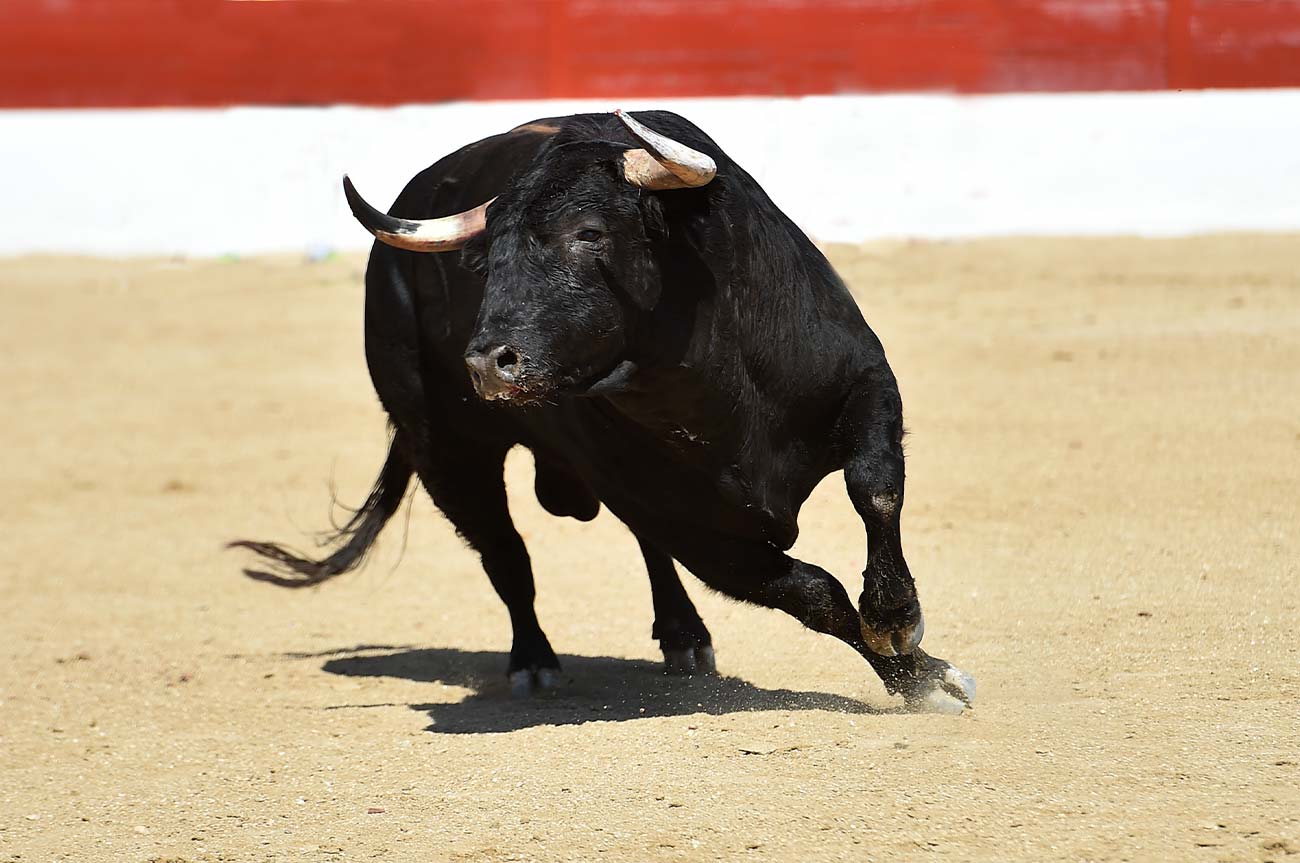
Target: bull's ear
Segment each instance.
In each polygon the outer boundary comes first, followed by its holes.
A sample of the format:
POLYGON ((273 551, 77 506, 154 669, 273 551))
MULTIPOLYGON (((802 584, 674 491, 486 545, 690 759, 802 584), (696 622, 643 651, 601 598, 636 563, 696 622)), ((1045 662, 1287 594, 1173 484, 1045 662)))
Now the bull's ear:
POLYGON ((641 213, 643 235, 637 240, 635 250, 626 255, 630 265, 626 270, 627 283, 621 286, 639 309, 650 311, 659 303, 662 287, 661 274, 651 251, 655 245, 667 235, 667 228, 663 206, 656 195, 642 195, 638 203, 641 213))
POLYGON ((468 241, 462 249, 460 260, 461 266, 481 276, 487 276, 487 245, 485 234, 479 234, 468 241))
POLYGON ((632 265, 626 272, 626 283, 621 286, 636 306, 645 311, 650 311, 659 303, 662 285, 659 270, 654 258, 647 250, 631 256, 632 265))

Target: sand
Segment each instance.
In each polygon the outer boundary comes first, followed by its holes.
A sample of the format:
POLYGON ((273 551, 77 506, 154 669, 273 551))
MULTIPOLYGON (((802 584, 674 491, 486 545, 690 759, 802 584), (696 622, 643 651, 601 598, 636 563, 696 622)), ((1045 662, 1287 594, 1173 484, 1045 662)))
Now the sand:
MULTIPOLYGON (((422 495, 386 531, 367 569, 311 591, 289 592, 242 578, 243 555, 221 549, 234 536, 309 542, 328 523, 331 480, 344 503, 361 500, 385 453, 385 425, 365 372, 361 342, 362 258, 128 262, 46 258, 0 261, 0 381, 5 498, 0 575, 0 861, 20 861, 989 860, 1300 861, 1300 236, 1219 236, 1176 240, 1083 239, 877 244, 829 250, 885 344, 902 387, 910 435, 904 542, 929 623, 925 647, 977 675, 977 707, 960 717, 905 715, 851 650, 772 611, 739 606, 686 580, 718 645, 719 679, 666 679, 658 671, 647 581, 632 537, 607 514, 588 526, 547 516, 532 498, 528 454, 511 454, 512 507, 536 565, 539 615, 565 666, 561 695, 511 701, 503 676, 509 624, 476 561, 422 495)), ((805 506, 796 554, 834 571, 856 596, 865 537, 836 475, 805 506)))

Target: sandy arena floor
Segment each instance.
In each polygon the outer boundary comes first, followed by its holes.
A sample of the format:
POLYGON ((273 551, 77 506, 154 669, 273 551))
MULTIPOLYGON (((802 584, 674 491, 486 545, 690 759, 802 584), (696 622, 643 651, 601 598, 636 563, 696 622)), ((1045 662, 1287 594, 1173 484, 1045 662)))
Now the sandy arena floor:
MULTIPOLYGON (((221 548, 233 536, 297 541, 326 523, 331 474, 345 503, 361 500, 387 442, 361 352, 361 259, 146 262, 35 259, 0 262, 0 381, 5 498, 0 577, 0 861, 291 861, 1025 860, 1300 861, 1300 237, 1233 236, 1179 240, 1034 240, 870 245, 831 251, 886 346, 902 386, 911 433, 905 543, 930 625, 925 646, 979 677, 978 707, 961 718, 903 715, 856 655, 775 612, 736 606, 687 581, 717 642, 721 679, 665 679, 657 671, 647 582, 632 538, 608 515, 588 526, 547 516, 532 498, 528 457, 511 456, 514 508, 537 569, 540 617, 566 667, 563 695, 522 702, 509 700, 503 678, 509 623, 478 565, 423 496, 386 533, 368 569, 310 592, 288 592, 241 577, 246 557, 221 548)), ((806 505, 797 554, 837 572, 856 596, 865 535, 835 476, 806 505)))

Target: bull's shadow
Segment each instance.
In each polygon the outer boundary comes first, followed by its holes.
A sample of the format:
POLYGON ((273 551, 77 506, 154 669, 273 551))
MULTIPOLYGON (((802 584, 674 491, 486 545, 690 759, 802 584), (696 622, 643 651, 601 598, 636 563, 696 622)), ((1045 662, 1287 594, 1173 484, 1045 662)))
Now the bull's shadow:
MULTIPOLYGON (((560 690, 527 698, 511 698, 503 670, 508 660, 505 653, 444 648, 407 649, 378 653, 373 645, 330 651, 322 670, 345 676, 390 677, 425 683, 440 683, 472 690, 472 694, 456 703, 407 704, 411 709, 427 713, 432 723, 426 730, 438 733, 503 733, 536 726, 576 725, 594 721, 624 721, 646 718, 706 713, 712 715, 771 710, 828 710, 859 715, 891 712, 845 696, 817 692, 761 688, 733 676, 669 677, 656 662, 610 657, 560 656, 563 669, 560 690)), ((329 709, 354 709, 395 705, 334 705, 329 709)))

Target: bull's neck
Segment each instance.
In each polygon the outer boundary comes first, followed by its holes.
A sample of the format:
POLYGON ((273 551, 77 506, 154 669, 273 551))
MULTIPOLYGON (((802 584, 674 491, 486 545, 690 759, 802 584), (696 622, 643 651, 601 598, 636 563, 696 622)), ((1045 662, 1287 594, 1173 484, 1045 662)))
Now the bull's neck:
POLYGON ((854 317, 861 327, 860 314, 823 255, 755 186, 746 193, 757 198, 725 224, 705 232, 712 239, 678 243, 658 259, 665 286, 660 305, 640 321, 628 357, 635 370, 610 398, 619 412, 658 433, 707 443, 731 451, 760 449, 764 438, 783 437, 780 426, 789 420, 784 412, 764 409, 764 403, 774 399, 798 402, 800 391, 816 389, 821 376, 832 373, 819 355, 817 332, 822 326, 854 317))
POLYGON ((747 418, 753 415, 751 402, 759 391, 750 375, 748 350, 737 341, 734 320, 719 327, 721 316, 706 302, 697 306, 697 315, 688 340, 659 338, 652 329, 615 373, 606 397, 617 411, 657 437, 678 446, 708 445, 724 458, 743 443, 743 438, 758 431, 747 418))

